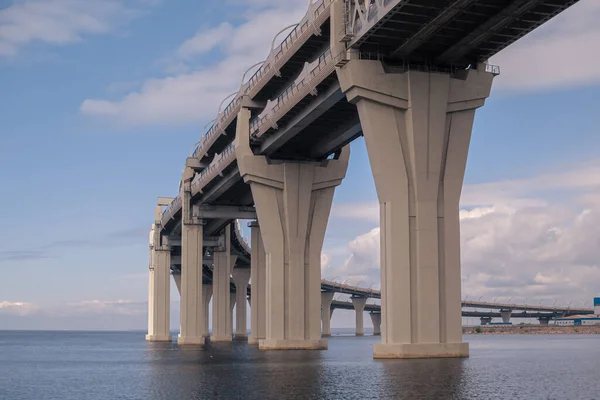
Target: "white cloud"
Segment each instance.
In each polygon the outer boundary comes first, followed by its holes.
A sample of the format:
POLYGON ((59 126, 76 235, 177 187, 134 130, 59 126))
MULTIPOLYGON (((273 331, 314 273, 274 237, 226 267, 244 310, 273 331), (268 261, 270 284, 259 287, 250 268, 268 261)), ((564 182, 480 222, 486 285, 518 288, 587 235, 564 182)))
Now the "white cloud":
MULTIPOLYGON (((541 301, 547 304, 556 301, 563 304, 573 301, 580 305, 599 295, 600 267, 600 162, 589 162, 556 172, 520 180, 493 182, 465 186, 461 203, 471 208, 460 210, 463 293, 471 298, 482 297, 487 300, 541 301)), ((362 280, 364 285, 380 282, 379 227, 350 241, 347 247, 344 260, 337 263, 330 261, 324 275, 337 276, 339 280, 351 279, 351 284, 362 280)), ((365 220, 362 212, 339 212, 338 216, 360 220, 365 220)), ((337 210, 352 210, 352 204, 346 204, 337 210)), ((364 203, 358 203, 355 208, 365 208, 364 203)))
POLYGON ((141 0, 132 0, 128 2, 124 0, 83 1, 77 0, 29 0, 16 2, 12 5, 0 11, 0 56, 15 56, 23 46, 37 42, 55 45, 65 45, 81 41, 86 35, 96 35, 109 33, 121 23, 128 20, 137 15, 139 10, 135 6, 151 5, 155 1, 141 0))
POLYGON ((19 315, 23 316, 29 314, 37 309, 36 305, 32 303, 22 302, 18 302, 0 301, 0 313, 7 313, 13 315, 19 315))
POLYGON ((600 62, 600 52, 596 50, 600 47, 600 3, 596 0, 582 0, 545 25, 491 58, 490 63, 500 65, 502 74, 495 81, 495 86, 502 90, 519 91, 526 91, 600 83, 600 69, 596 67, 600 62))
POLYGON ((176 51, 177 56, 184 59, 190 58, 190 57, 203 54, 210 51, 218 45, 226 41, 229 36, 233 34, 234 28, 228 23, 222 23, 214 28, 201 30, 194 36, 184 41, 176 51))
POLYGON ((199 123, 216 116, 218 106, 222 99, 239 89, 243 73, 251 65, 266 58, 274 35, 282 28, 300 20, 307 10, 306 1, 297 0, 284 2, 262 1, 243 5, 244 21, 236 26, 224 23, 200 31, 192 37, 184 41, 164 62, 172 76, 148 79, 138 91, 133 91, 116 101, 111 101, 100 99, 85 99, 79 109, 85 115, 104 117, 120 123, 133 125, 156 124, 180 124, 199 123), (212 50, 218 50, 219 56, 214 60, 194 65, 194 58, 212 50))

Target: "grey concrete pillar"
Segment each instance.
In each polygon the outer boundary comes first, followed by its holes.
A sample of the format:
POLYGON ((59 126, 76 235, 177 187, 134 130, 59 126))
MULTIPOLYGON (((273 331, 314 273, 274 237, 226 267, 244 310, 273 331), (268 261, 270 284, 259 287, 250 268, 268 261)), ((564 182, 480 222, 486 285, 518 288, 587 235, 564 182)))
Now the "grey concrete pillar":
POLYGON ((266 338, 259 342, 259 349, 327 349, 327 342, 321 339, 320 300, 321 282, 321 251, 335 188, 340 184, 346 173, 350 151, 347 145, 336 159, 311 163, 286 162, 277 164, 269 163, 265 157, 254 155, 250 147, 250 111, 243 108, 238 114, 236 136, 236 155, 241 177, 250 185, 260 226, 266 254, 266 338))
POLYGON ((233 330, 233 326, 234 314, 233 312, 236 304, 236 293, 234 292, 235 293, 230 293, 230 320, 229 325, 232 329, 232 336, 234 332, 233 330))
POLYGON ((502 319, 503 322, 505 323, 509 323, 512 312, 512 310, 501 310, 500 312, 502 319))
MULTIPOLYGON (((148 333, 145 340, 158 342, 163 341, 171 341, 170 330, 170 248, 164 237, 163 242, 159 243, 160 239, 156 239, 156 244, 152 245, 150 253, 149 284, 149 302, 148 333)), ((160 229, 160 226, 155 229, 160 229)))
POLYGON ((236 288, 236 305, 237 303, 235 321, 236 319, 235 335, 236 339, 245 339, 248 337, 247 330, 247 295, 248 283, 251 274, 251 270, 247 268, 234 268, 232 275, 236 288))
POLYGON ((203 286, 203 222, 199 217, 198 207, 191 204, 191 194, 189 190, 189 182, 185 182, 183 187, 187 189, 183 191, 182 209, 181 286, 180 318, 181 330, 178 339, 178 345, 204 345, 205 341, 204 335, 205 327, 204 311, 202 290, 203 286))
POLYGON ((203 284, 203 292, 204 300, 203 304, 204 310, 204 317, 205 321, 203 337, 209 337, 209 308, 211 297, 212 297, 213 287, 212 283, 210 284, 203 284))
POLYGON ((259 341, 266 338, 266 255, 258 223, 255 221, 249 224, 251 231, 251 299, 251 331, 248 343, 254 345, 258 345, 259 341))
POLYGON ((459 204, 475 110, 483 105, 491 90, 493 74, 473 69, 454 75, 413 71, 402 73, 386 73, 380 61, 350 60, 344 67, 336 70, 340 85, 348 101, 356 105, 359 115, 380 204, 382 327, 382 343, 374 346, 374 358, 468 357, 468 344, 462 341, 459 204))
POLYGON ((321 316, 322 332, 322 336, 325 337, 331 336, 331 332, 330 321, 332 312, 331 311, 331 305, 335 292, 321 292, 321 316))
POLYGON ((231 230, 226 226, 225 231, 224 248, 218 248, 213 251, 213 260, 214 264, 213 273, 212 329, 211 342, 232 341, 232 320, 230 284, 231 276, 231 272, 238 257, 231 255, 231 230))
POLYGON ((354 306, 356 319, 356 325, 355 323, 356 328, 355 332, 356 336, 364 336, 364 309, 367 301, 367 297, 352 297, 352 302, 354 306))
POLYGON ((381 335, 381 313, 371 312, 370 315, 372 321, 373 327, 373 336, 377 336, 381 335))

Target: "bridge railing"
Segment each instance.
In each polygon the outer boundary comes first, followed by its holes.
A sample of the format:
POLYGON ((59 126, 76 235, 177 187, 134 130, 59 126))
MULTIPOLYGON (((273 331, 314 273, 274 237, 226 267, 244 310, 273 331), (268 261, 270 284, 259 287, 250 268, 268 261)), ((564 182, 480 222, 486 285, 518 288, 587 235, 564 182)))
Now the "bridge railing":
POLYGON ((301 99, 315 91, 316 86, 329 75, 334 72, 336 62, 342 58, 343 54, 332 55, 329 48, 320 57, 308 66, 299 77, 274 100, 266 107, 264 111, 251 122, 250 127, 251 136, 255 138, 259 137, 267 131, 270 127, 277 129, 279 119, 292 109, 301 99))
POLYGON ((208 183, 218 175, 221 174, 224 169, 235 160, 235 141, 233 141, 224 149, 220 155, 216 155, 210 165, 197 174, 192 181, 191 187, 192 191, 192 195, 199 193, 208 183))
POLYGON ((327 19, 330 14, 330 6, 333 0, 320 0, 311 4, 305 16, 300 22, 286 37, 278 46, 274 47, 265 61, 255 72, 246 83, 242 83, 239 92, 223 111, 217 116, 217 120, 202 139, 193 153, 193 157, 198 157, 208 152, 218 134, 222 134, 233 120, 239 111, 243 96, 247 96, 252 99, 265 84, 275 75, 279 74, 279 70, 306 41, 311 35, 319 33, 318 29, 327 19))

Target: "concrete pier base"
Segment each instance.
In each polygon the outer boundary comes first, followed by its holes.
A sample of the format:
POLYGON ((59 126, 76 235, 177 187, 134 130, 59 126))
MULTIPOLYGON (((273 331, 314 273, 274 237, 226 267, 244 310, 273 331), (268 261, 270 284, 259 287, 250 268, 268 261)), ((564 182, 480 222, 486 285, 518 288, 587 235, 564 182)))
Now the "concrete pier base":
POLYGON ((417 358, 457 358, 469 356, 469 347, 468 343, 422 343, 400 344, 382 344, 374 344, 374 359, 417 358))
POLYGON ((205 345, 206 341, 207 338, 203 336, 199 337, 185 337, 179 336, 177 342, 178 345, 201 345, 201 346, 205 345))
POLYGON ((328 344, 326 340, 289 340, 291 339, 283 340, 274 340, 264 339, 259 341, 259 349, 264 350, 325 350, 328 348, 328 344))
POLYGON ((172 336, 168 335, 146 335, 145 338, 147 341, 156 342, 171 342, 172 340, 172 336))

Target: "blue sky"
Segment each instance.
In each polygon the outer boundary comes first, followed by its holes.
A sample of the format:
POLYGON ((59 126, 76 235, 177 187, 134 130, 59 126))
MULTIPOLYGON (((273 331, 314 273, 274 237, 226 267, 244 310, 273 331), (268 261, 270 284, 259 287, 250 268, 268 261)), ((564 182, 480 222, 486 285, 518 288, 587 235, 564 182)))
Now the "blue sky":
MULTIPOLYGON (((78 1, 74 0, 0 0, 0 197, 4 211, 0 235, 0 328, 145 328, 147 288, 147 234, 157 196, 175 196, 185 158, 224 97, 237 89, 243 70, 266 56, 273 33, 302 17, 307 7, 304 0, 201 1, 119 0, 78 1)), ((600 47, 600 5, 593 0, 582 0, 578 5, 490 61, 503 69, 485 106, 477 112, 463 195, 463 292, 491 299, 519 296, 537 301, 585 302, 600 293, 600 181, 600 53, 589 50, 600 47)), ((377 202, 363 139, 353 142, 351 163, 346 180, 337 190, 324 250, 323 275, 366 285, 378 285, 378 237, 377 202)), ((333 326, 351 326, 352 313, 335 312, 333 326)), ((177 326, 177 306, 174 294, 173 327, 177 326)))

